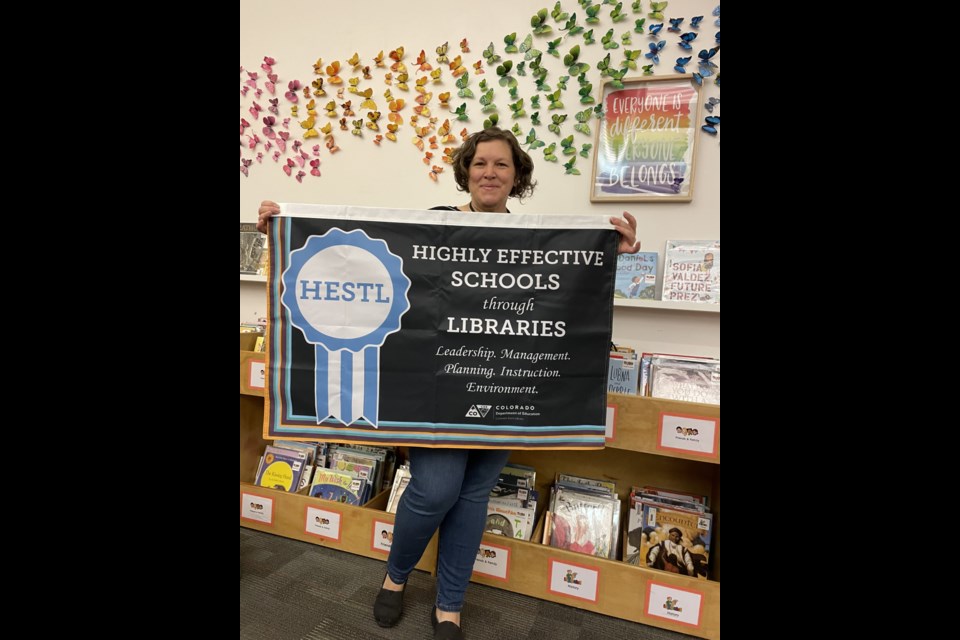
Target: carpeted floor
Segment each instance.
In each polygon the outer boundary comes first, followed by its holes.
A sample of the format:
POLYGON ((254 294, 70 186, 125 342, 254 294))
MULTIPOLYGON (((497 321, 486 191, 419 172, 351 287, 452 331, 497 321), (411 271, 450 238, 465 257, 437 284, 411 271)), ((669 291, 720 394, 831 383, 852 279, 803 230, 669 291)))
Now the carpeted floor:
MULTIPOLYGON (((428 640, 433 637, 429 619, 434 599, 434 577, 416 570, 407 584, 403 617, 396 627, 385 629, 378 627, 372 615, 372 604, 383 578, 385 562, 240 527, 240 640, 364 640, 370 638, 389 640, 428 640)), ((691 640, 691 636, 626 621, 482 585, 471 583, 462 617, 465 634, 469 640, 541 639, 548 640, 691 640)))

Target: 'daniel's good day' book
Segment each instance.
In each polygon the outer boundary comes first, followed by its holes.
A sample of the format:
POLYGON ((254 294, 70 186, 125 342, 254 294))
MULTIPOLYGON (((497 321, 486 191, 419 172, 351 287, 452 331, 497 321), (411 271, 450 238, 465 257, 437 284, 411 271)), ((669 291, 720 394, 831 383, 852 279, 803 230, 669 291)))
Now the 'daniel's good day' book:
POLYGON ((618 256, 613 298, 638 299, 653 300, 656 296, 657 268, 658 252, 639 252, 635 254, 622 254, 618 256))

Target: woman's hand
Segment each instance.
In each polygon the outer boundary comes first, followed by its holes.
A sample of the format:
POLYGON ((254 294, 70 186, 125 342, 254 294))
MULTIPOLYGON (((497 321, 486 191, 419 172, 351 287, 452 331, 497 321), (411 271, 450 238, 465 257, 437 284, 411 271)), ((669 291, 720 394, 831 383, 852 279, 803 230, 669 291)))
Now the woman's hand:
POLYGON ((636 238, 637 220, 628 212, 624 211, 623 215, 625 219, 614 217, 610 217, 610 223, 614 225, 621 236, 620 242, 618 248, 618 254, 635 254, 640 250, 641 244, 636 238))
POLYGON ((269 221, 272 216, 280 213, 279 205, 275 202, 266 200, 261 202, 258 212, 257 230, 265 234, 268 232, 269 221))

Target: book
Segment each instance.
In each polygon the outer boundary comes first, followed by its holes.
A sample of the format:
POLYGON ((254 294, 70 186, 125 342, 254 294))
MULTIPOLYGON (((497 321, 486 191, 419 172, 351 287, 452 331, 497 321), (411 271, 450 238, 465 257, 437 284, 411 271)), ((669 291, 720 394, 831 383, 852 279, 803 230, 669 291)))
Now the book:
POLYGON ((263 458, 259 467, 254 484, 261 486, 293 492, 298 490, 303 467, 306 463, 306 455, 302 452, 268 445, 265 449, 263 458))
POLYGON ((703 513, 639 501, 632 510, 641 515, 639 521, 631 520, 639 525, 639 533, 634 534, 635 528, 628 531, 627 549, 631 554, 625 554, 625 561, 632 554, 634 541, 638 544, 638 565, 704 579, 709 578, 709 561, 711 545, 713 516, 709 513, 703 513))
POLYGON ((636 353, 630 354, 615 352, 611 352, 609 356, 609 363, 607 385, 608 392, 627 394, 637 394, 640 371, 636 353))
POLYGON ((651 361, 650 380, 650 396, 669 399, 720 405, 720 360, 693 361, 676 357, 664 357, 654 356, 651 361))
POLYGON ((720 304, 720 240, 689 241, 685 240, 668 240, 666 244, 663 280, 662 300, 712 304, 720 304))
POLYGON ((260 272, 261 266, 261 258, 266 249, 267 236, 257 231, 255 223, 244 223, 240 222, 240 274, 259 275, 264 275, 260 272))
POLYGON ((614 298, 637 299, 646 299, 651 300, 656 298, 658 252, 639 252, 635 254, 622 254, 618 256, 614 288, 614 298))

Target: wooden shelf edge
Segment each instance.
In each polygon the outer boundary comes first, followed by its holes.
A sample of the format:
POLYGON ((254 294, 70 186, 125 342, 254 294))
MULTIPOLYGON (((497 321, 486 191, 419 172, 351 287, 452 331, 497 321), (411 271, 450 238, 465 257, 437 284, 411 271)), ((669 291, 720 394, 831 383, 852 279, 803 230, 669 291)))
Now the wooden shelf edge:
POLYGON ((614 307, 623 307, 642 308, 658 310, 683 311, 720 314, 720 304, 703 304, 656 300, 648 300, 617 298, 613 298, 614 307))

